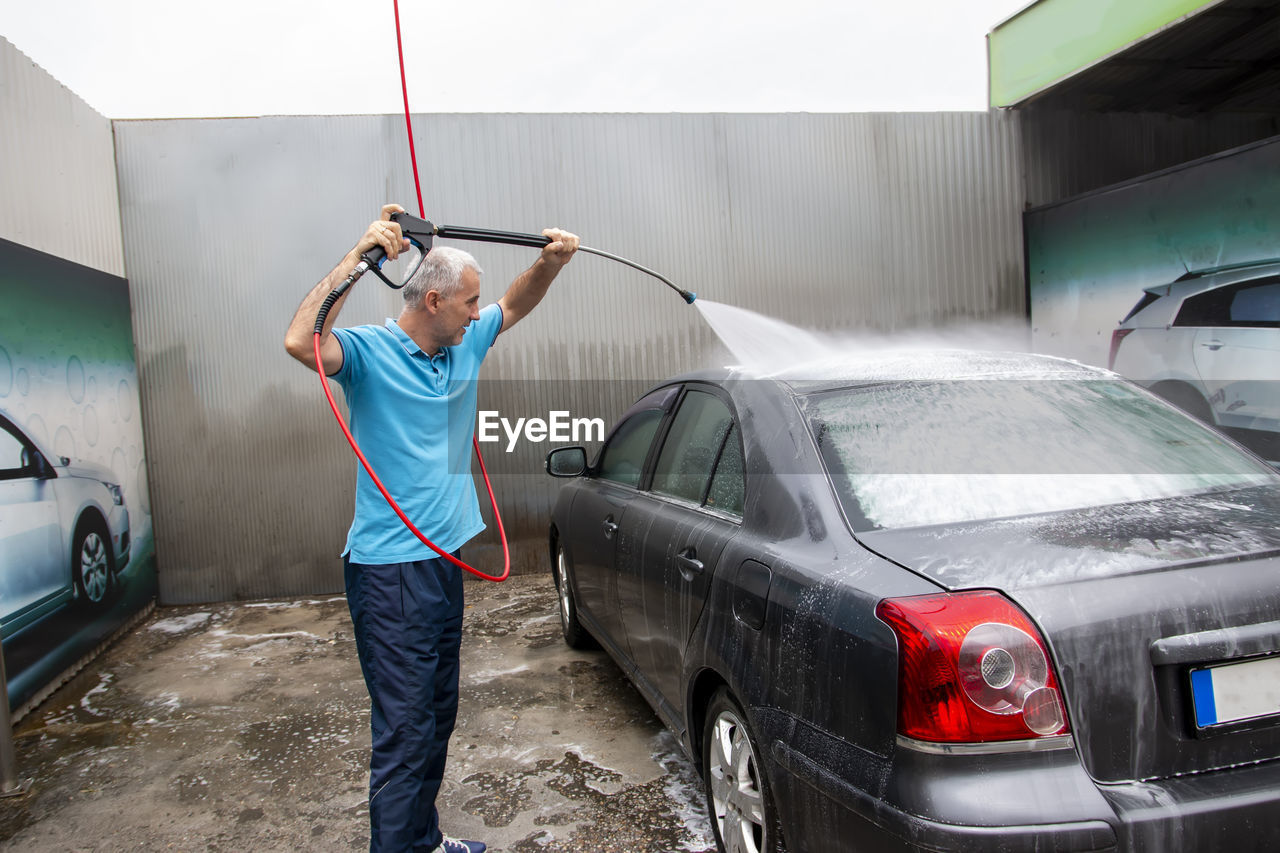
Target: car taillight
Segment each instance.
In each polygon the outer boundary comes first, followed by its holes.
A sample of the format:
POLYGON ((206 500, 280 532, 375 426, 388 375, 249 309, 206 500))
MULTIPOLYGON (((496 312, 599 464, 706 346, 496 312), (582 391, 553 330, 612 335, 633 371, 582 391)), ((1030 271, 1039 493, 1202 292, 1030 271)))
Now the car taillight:
POLYGON ((1115 362, 1117 357, 1120 345, 1124 338, 1135 330, 1131 328, 1127 329, 1121 328, 1113 330, 1111 338, 1108 362, 1108 369, 1114 369, 1115 362))
POLYGON ((1031 621, 1010 601, 995 591, 970 591, 881 600, 876 615, 893 629, 899 642, 899 734, 918 740, 945 743, 972 743, 1030 739, 1068 733, 1069 729, 1055 673, 1044 641, 1031 621))

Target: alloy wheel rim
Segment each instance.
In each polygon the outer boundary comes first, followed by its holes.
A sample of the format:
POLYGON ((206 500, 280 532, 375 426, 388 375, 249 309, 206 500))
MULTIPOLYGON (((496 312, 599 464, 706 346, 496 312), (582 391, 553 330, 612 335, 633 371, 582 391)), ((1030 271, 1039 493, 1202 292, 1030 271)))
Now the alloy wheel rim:
POLYGON ((87 534, 79 555, 81 580, 86 597, 93 602, 100 602, 105 595, 108 582, 108 566, 105 547, 102 539, 97 532, 87 534))
POLYGON ((571 613, 571 602, 568 584, 567 572, 563 550, 558 550, 557 555, 557 577, 559 592, 559 606, 562 629, 567 632, 569 628, 571 613))
POLYGON ((745 727, 733 713, 724 710, 717 718, 713 728, 709 774, 715 818, 721 839, 728 853, 758 853, 766 847, 766 827, 763 798, 754 754, 745 727))

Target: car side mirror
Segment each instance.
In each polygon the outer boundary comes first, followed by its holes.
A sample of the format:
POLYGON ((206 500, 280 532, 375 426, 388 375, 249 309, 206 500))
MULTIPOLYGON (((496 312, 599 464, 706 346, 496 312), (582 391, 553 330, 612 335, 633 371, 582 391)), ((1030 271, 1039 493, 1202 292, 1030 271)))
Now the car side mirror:
POLYGON ((547 455, 545 464, 546 470, 552 476, 565 478, 578 477, 587 471, 587 460, 585 448, 581 446, 571 446, 551 450, 547 455))
POLYGON ((24 448, 22 456, 25 469, 29 468, 37 479, 50 479, 56 476, 52 467, 42 454, 38 452, 28 450, 24 448))

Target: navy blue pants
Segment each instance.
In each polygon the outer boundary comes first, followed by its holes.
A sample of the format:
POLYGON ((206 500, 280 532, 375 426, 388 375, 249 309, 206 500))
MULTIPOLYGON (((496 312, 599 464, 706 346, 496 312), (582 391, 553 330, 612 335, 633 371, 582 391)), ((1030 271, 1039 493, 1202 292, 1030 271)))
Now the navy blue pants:
POLYGON ((449 739, 456 723, 463 596, 461 570, 441 558, 377 566, 353 563, 344 560, 346 588, 360 662, 371 700, 372 751, 370 765, 371 853, 404 853, 433 850, 442 840, 435 801, 442 783, 449 739))

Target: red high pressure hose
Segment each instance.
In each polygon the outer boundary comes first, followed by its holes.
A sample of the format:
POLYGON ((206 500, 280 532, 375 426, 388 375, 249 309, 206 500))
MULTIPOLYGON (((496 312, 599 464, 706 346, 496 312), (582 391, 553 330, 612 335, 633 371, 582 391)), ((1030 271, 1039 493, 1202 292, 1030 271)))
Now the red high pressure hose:
MULTIPOLYGON (((373 482, 400 520, 421 542, 450 563, 482 579, 500 583, 509 577, 510 567, 509 547, 491 483, 476 439, 473 435, 473 446, 488 493, 503 549, 504 567, 501 575, 490 575, 465 563, 439 547, 425 536, 407 516, 385 487, 362 452, 337 406, 325 375, 321 354, 321 331, 317 330, 312 339, 317 371, 330 407, 352 449, 373 482)), ((404 67, 398 0, 393 0, 400 71, 410 154, 420 217, 425 217, 416 159, 404 67)))

